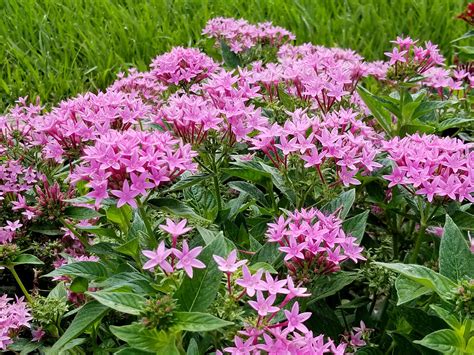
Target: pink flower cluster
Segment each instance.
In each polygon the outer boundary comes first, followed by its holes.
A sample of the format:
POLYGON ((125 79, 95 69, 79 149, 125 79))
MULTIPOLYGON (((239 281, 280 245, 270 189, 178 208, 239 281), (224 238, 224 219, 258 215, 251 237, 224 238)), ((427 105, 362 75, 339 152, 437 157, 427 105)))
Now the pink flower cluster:
MULTIPOLYGON (((10 218, 14 215, 17 218, 28 220, 32 219, 35 215, 34 209, 27 206, 25 196, 26 192, 31 190, 42 176, 42 175, 35 171, 30 167, 24 167, 19 160, 7 160, 2 164, 0 164, 0 206, 3 206, 4 212, 8 211, 10 218), (23 209, 22 216, 14 214, 23 209)), ((4 244, 12 241, 16 231, 23 226, 19 219, 14 221, 9 220, 3 221, 0 219, 0 222, 6 222, 5 226, 0 226, 0 244, 4 244)))
POLYGON ((53 109, 51 113, 42 116, 38 116, 29 123, 34 129, 33 137, 36 144, 43 146, 43 151, 46 158, 50 158, 60 162, 65 158, 74 159, 81 155, 85 146, 94 141, 111 129, 122 131, 126 130, 140 121, 148 118, 151 108, 138 97, 119 92, 108 91, 110 92, 96 94, 88 93, 66 101, 61 102, 59 106, 53 109))
POLYGON ((17 103, 6 115, 0 116, 0 155, 6 155, 9 153, 7 149, 9 147, 19 146, 25 149, 32 148, 31 135, 33 128, 30 123, 36 120, 36 119, 41 113, 43 109, 37 97, 36 103, 27 104, 27 97, 23 97, 18 99, 17 103))
POLYGON ((203 31, 203 34, 218 41, 224 41, 234 53, 240 53, 245 51, 260 44, 266 44, 277 47, 296 38, 291 32, 281 27, 275 26, 270 22, 261 23, 254 25, 243 19, 226 18, 218 17, 208 21, 203 31))
POLYGON ((395 72, 403 71, 408 68, 415 73, 419 75, 423 74, 429 69, 435 66, 444 64, 445 58, 441 55, 437 45, 435 45, 430 42, 426 42, 424 47, 420 46, 416 46, 417 40, 414 40, 409 37, 397 37, 397 40, 391 41, 397 45, 389 52, 385 52, 385 55, 390 58, 389 64, 395 67, 394 68, 395 72))
POLYGON ((327 48, 308 44, 296 47, 288 45, 282 48, 279 53, 279 63, 269 63, 265 67, 258 63, 253 63, 252 71, 253 81, 262 85, 267 94, 267 100, 272 101, 280 97, 280 91, 283 87, 285 93, 309 103, 312 108, 319 109, 324 113, 328 112, 335 104, 346 98, 349 103, 357 103, 359 97, 353 92, 359 79, 370 74, 369 67, 362 62, 362 57, 353 51, 336 48, 327 48))
POLYGON ((473 193, 474 189, 474 157, 473 146, 458 139, 447 137, 443 138, 435 135, 423 135, 415 134, 401 139, 397 137, 384 143, 384 150, 388 152, 389 159, 393 161, 393 169, 391 173, 383 176, 389 183, 388 188, 398 185, 411 188, 415 194, 426 196, 428 201, 432 202, 435 197, 447 198, 460 201, 467 200, 474 203, 473 193))
POLYGON ((261 115, 261 110, 248 103, 250 99, 257 97, 258 87, 251 88, 246 81, 225 71, 213 74, 209 80, 200 87, 193 86, 194 94, 187 94, 177 93, 171 96, 166 105, 162 108, 160 118, 157 123, 171 128, 176 135, 182 138, 184 142, 188 142, 192 144, 199 144, 208 137, 209 131, 217 132, 221 140, 226 139, 229 145, 245 139, 249 133, 253 131, 255 127, 265 121, 261 115))
POLYGON ((252 149, 261 151, 279 168, 287 168, 289 156, 297 156, 304 161, 306 169, 315 167, 324 183, 324 178, 321 172, 321 166, 326 163, 333 163, 337 175, 336 177, 345 186, 361 184, 354 176, 359 173, 369 173, 382 166, 374 160, 380 151, 378 147, 379 135, 361 120, 357 119, 358 113, 350 109, 343 109, 325 115, 321 118, 317 116, 310 117, 305 110, 298 109, 293 112, 288 112, 290 118, 282 126, 276 123, 270 126, 259 127, 259 132, 251 139, 252 149))
POLYGON ((16 336, 23 327, 30 327, 30 322, 32 318, 27 307, 27 303, 21 298, 17 298, 14 303, 12 299, 5 295, 0 296, 0 350, 6 350, 9 344, 13 343, 12 339, 16 336))
POLYGON ((299 303, 293 300, 298 297, 307 297, 306 288, 295 285, 291 277, 281 280, 262 269, 252 273, 246 265, 247 260, 237 261, 237 253, 234 249, 226 258, 214 255, 218 268, 226 274, 229 296, 236 301, 242 300, 246 296, 250 297, 246 301, 247 305, 256 313, 254 320, 249 322, 239 334, 235 336, 233 345, 224 349, 225 353, 236 354, 259 354, 263 351, 270 354, 297 354, 325 352, 332 351, 338 354, 344 354, 345 344, 336 346, 332 340, 325 342, 322 335, 316 336, 305 326, 304 322, 312 316, 310 312, 301 313, 299 303), (232 289, 231 275, 235 273, 241 269, 242 277, 236 279, 234 283, 242 288, 241 294, 234 294, 236 288, 232 289), (290 301, 294 301, 290 311, 284 308, 290 301), (278 296, 283 296, 282 302, 276 302, 278 296))
POLYGON ((89 187, 93 190, 87 195, 95 200, 97 206, 104 199, 109 198, 109 189, 113 196, 118 198, 117 207, 127 204, 137 208, 136 197, 147 195, 148 191, 178 177, 183 171, 195 171, 195 164, 191 161, 195 154, 189 145, 184 145, 168 132, 148 131, 137 131, 133 130, 122 132, 109 130, 95 144, 84 149, 83 161, 76 167, 75 171, 71 176, 73 183, 81 180, 88 181, 89 187))
POLYGON ((266 234, 268 241, 280 244, 279 250, 285 254, 284 259, 288 268, 292 274, 296 275, 303 270, 310 270, 316 274, 322 274, 331 273, 340 270, 340 264, 349 259, 355 262, 365 259, 361 253, 363 248, 359 246, 354 237, 347 235, 342 228, 342 221, 334 214, 326 215, 315 208, 297 210, 291 213, 287 218, 280 216, 275 222, 270 224, 266 234))
POLYGON ((143 254, 149 259, 143 266, 144 270, 153 269, 158 266, 167 274, 173 273, 176 270, 183 269, 191 279, 193 276, 193 269, 196 268, 201 269, 207 266, 197 258, 204 247, 197 247, 190 249, 186 240, 182 240, 182 248, 180 251, 177 247, 177 241, 178 237, 188 232, 193 228, 189 227, 186 227, 187 221, 186 219, 181 220, 180 222, 176 223, 169 219, 166 220, 166 225, 160 225, 161 229, 170 234, 172 241, 172 248, 167 248, 164 241, 161 241, 158 247, 154 250, 143 250, 143 254))
POLYGON ((439 97, 442 99, 451 95, 455 92, 462 90, 469 90, 474 88, 474 75, 462 67, 457 69, 450 70, 442 67, 433 67, 426 71, 424 75, 425 77, 422 82, 424 85, 435 89, 439 97))
POLYGON ((117 76, 117 80, 106 90, 110 91, 121 92, 140 96, 144 101, 151 104, 159 105, 161 101, 161 95, 168 87, 162 83, 150 72, 139 72, 134 68, 130 68, 126 77, 124 73, 119 73, 117 76))
POLYGON ((151 70, 152 75, 162 82, 168 85, 172 84, 177 85, 181 84, 198 83, 206 78, 218 68, 218 65, 208 56, 195 48, 174 47, 170 52, 161 55, 155 58, 151 64, 152 72, 151 70))

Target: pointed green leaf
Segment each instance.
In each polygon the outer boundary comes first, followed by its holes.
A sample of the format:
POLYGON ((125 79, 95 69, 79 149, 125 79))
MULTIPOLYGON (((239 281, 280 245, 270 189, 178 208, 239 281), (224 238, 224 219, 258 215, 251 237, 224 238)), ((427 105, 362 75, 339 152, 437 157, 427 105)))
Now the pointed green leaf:
POLYGON ((104 316, 109 310, 109 308, 95 301, 93 301, 86 304, 81 308, 79 310, 73 321, 71 323, 60 339, 59 338, 50 350, 49 350, 48 354, 58 354, 60 350, 64 347, 71 341, 80 335, 94 323, 104 316))
POLYGON ((136 293, 126 292, 117 292, 97 291, 95 292, 86 292, 86 294, 92 297, 96 300, 102 304, 119 312, 135 315, 139 315, 145 303, 146 299, 142 296, 136 293))
POLYGON ((376 262, 376 264, 382 266, 399 273, 412 280, 437 293, 441 297, 445 299, 450 297, 450 293, 456 286, 456 284, 446 277, 424 266, 412 264, 392 263, 386 263, 376 262))
POLYGON ((175 324, 173 325, 173 329, 180 330, 196 332, 203 332, 210 331, 225 327, 233 324, 232 322, 226 321, 218 318, 212 315, 207 313, 195 312, 174 312, 175 320, 175 324))
POLYGON ((462 233, 450 217, 446 214, 446 220, 440 246, 439 257, 439 265, 441 274, 448 277, 454 281, 464 279, 462 278, 470 279, 474 278, 474 255, 471 251, 462 233))

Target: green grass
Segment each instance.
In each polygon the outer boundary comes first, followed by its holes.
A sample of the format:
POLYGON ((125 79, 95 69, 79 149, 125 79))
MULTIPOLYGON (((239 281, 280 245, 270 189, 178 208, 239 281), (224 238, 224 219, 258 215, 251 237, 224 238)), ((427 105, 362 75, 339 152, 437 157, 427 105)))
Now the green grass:
POLYGON ((173 1, 107 0, 5 0, 0 5, 0 113, 19 96, 40 96, 43 102, 55 102, 80 92, 104 88, 113 81, 117 72, 133 65, 144 70, 155 55, 168 50, 175 45, 196 45, 209 48, 211 42, 202 40, 200 33, 207 20, 216 16, 242 17, 252 22, 271 20, 276 24, 287 28, 296 34, 298 43, 310 41, 315 44, 334 45, 355 49, 370 60, 384 57, 382 53, 390 47, 389 41, 399 34, 409 34, 413 37, 432 41, 441 45, 445 54, 451 55, 449 41, 465 33, 467 26, 453 17, 463 9, 466 1, 460 0, 272 0, 177 0, 173 1))

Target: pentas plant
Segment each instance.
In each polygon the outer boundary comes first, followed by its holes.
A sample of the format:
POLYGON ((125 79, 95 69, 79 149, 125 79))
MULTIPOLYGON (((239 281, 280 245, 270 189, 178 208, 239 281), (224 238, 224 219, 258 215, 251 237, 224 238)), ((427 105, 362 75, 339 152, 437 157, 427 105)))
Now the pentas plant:
POLYGON ((449 67, 435 45, 399 36, 385 61, 368 62, 353 50, 294 43, 292 33, 269 23, 251 24, 244 20, 218 18, 208 21, 204 33, 219 45, 223 58, 214 58, 199 49, 178 47, 156 57, 146 72, 130 69, 101 93, 85 93, 46 109, 38 100, 30 103, 23 97, 0 121, 0 284, 9 296, 0 297, 0 348, 15 352, 35 351, 54 354, 63 352, 181 354, 187 353, 274 354, 421 353, 426 349, 472 354, 473 241, 473 206, 472 97, 473 66, 456 57, 456 67, 449 67), (13 302, 13 293, 26 297, 13 302))
POLYGON ((279 244, 279 249, 284 255, 284 261, 291 275, 297 279, 308 283, 314 275, 321 275, 339 271, 343 262, 349 259, 356 263, 361 260, 366 260, 362 254, 363 248, 356 242, 356 238, 346 235, 342 228, 342 222, 335 214, 326 215, 315 208, 298 210, 290 213, 287 218, 280 216, 274 223, 270 223, 266 235, 269 242, 279 244))

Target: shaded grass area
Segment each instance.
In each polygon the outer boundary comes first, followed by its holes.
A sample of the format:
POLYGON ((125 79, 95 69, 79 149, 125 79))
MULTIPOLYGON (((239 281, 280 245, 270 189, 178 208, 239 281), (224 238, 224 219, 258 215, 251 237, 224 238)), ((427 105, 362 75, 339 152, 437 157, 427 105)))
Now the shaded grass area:
POLYGON ((176 45, 188 46, 195 45, 208 49, 212 46, 211 41, 202 38, 201 31, 208 19, 217 16, 242 17, 252 22, 271 21, 296 33, 298 43, 308 42, 355 49, 370 61, 382 57, 384 51, 390 48, 389 40, 395 38, 397 34, 408 34, 415 38, 433 41, 441 46, 445 55, 451 56, 450 41, 466 32, 466 24, 453 18, 461 11, 467 1, 459 0, 215 0, 158 0, 154 1, 124 0, 5 0, 0 6, 0 112, 13 103, 18 96, 40 96, 43 102, 54 102, 87 90, 98 90, 106 87, 113 81, 117 72, 136 65, 141 71, 146 69, 152 57, 167 50, 176 45))

